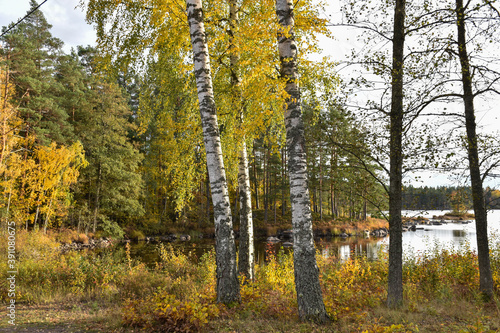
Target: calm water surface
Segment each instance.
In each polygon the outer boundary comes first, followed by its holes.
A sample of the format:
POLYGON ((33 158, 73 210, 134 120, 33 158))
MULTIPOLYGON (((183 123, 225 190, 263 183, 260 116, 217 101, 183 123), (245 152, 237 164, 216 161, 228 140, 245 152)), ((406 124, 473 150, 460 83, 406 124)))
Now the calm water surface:
MULTIPOLYGON (((437 226, 431 225, 419 226, 423 228, 414 232, 410 231, 403 233, 403 248, 405 257, 410 257, 432 251, 436 244, 442 247, 459 249, 464 243, 470 243, 471 249, 476 249, 476 234, 475 221, 468 224, 449 223, 437 226)), ((334 256, 342 260, 355 256, 365 256, 371 260, 376 260, 388 250, 389 238, 361 238, 351 237, 346 239, 336 238, 316 239, 316 246, 324 256, 334 256)), ((190 253, 194 260, 214 248, 214 239, 194 239, 187 242, 176 241, 169 244, 185 253, 190 253)), ((152 267, 159 259, 157 245, 144 242, 131 243, 131 257, 142 260, 152 267)), ((260 263, 264 262, 269 254, 280 251, 289 252, 291 248, 283 247, 283 243, 268 244, 265 239, 259 239, 255 241, 256 255, 256 261, 260 263)), ((495 242, 499 242, 500 230, 500 209, 488 212, 488 227, 491 238, 497 236, 495 242)), ((447 211, 434 211, 404 211, 402 215, 410 217, 421 216, 431 218, 435 215, 442 215, 447 211)))
MULTIPOLYGON (((418 230, 414 232, 407 232, 403 234, 403 248, 406 256, 411 256, 417 253, 422 253, 427 251, 431 251, 435 244, 439 244, 442 247, 458 249, 466 243, 470 243, 470 248, 477 251, 476 232, 475 220, 468 224, 450 223, 437 226, 424 226, 424 230, 418 230)), ((488 212, 488 229, 490 240, 498 242, 500 234, 500 210, 493 210, 488 212)), ((441 211, 432 210, 428 211, 404 211, 403 215, 411 217, 420 216, 431 218, 437 215, 443 215, 447 211, 441 211)), ((384 239, 379 243, 387 245, 389 239, 384 239)))

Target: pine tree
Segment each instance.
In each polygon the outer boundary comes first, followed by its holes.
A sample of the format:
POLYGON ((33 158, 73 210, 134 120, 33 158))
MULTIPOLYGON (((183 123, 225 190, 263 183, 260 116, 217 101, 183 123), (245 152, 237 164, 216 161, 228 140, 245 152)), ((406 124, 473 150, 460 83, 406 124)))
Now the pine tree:
MULTIPOLYGON (((36 10, 22 22, 2 38, 4 45, 3 53, 8 59, 8 64, 10 68, 12 82, 15 86, 15 92, 12 98, 12 103, 19 106, 20 114, 25 123, 24 136, 34 135, 38 144, 47 145, 53 141, 63 144, 68 144, 74 141, 72 127, 68 121, 68 116, 64 109, 57 103, 57 99, 54 93, 61 90, 53 75, 54 68, 57 64, 58 58, 61 54, 62 41, 52 36, 50 32, 51 27, 40 10, 36 10)), ((29 12, 38 6, 37 1, 31 0, 29 12)))
MULTIPOLYGON (((128 122, 131 112, 123 92, 117 83, 108 82, 101 78, 102 74, 94 71, 91 59, 86 69, 90 74, 82 73, 85 85, 84 95, 71 119, 74 125, 76 135, 83 145, 89 166, 82 171, 82 176, 78 190, 78 199, 82 205, 87 200, 87 206, 91 209, 92 219, 92 231, 96 231, 99 221, 123 221, 143 214, 143 208, 139 201, 143 186, 141 177, 138 170, 142 157, 138 150, 132 145, 128 137, 128 132, 134 126, 128 122)), ((95 53, 95 50, 80 48, 80 54, 95 53)))

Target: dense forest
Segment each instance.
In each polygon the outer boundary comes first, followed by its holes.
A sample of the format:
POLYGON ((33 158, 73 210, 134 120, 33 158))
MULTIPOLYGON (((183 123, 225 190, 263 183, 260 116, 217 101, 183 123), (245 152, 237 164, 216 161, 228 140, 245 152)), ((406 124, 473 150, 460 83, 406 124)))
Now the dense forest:
MULTIPOLYGON (((192 78, 174 69, 175 54, 166 54, 150 59, 141 73, 131 71, 110 73, 104 70, 96 48, 80 47, 69 54, 63 54, 61 41, 50 34, 50 25, 38 9, 27 19, 2 38, 2 207, 2 217, 15 220, 31 229, 64 226, 116 236, 123 236, 123 229, 141 229, 148 233, 164 233, 169 226, 182 224, 188 221, 211 222, 212 207, 200 126, 196 110, 196 96, 191 87, 192 78)), ((367 149, 360 140, 366 133, 353 116, 331 97, 322 102, 306 89, 304 112, 312 209, 319 219, 342 217, 359 218, 384 206, 385 198, 380 187, 364 168, 366 162, 357 160, 345 148, 367 149)), ((262 220, 270 223, 290 213, 289 188, 286 169, 287 157, 284 145, 284 128, 273 100, 263 96, 256 106, 248 103, 247 108, 254 108, 247 121, 250 130, 246 135, 249 152, 249 164, 253 206, 262 220)), ((232 115, 221 110, 220 127, 229 183, 229 192, 236 216, 238 194, 237 163, 233 163, 237 139, 243 128, 238 128, 232 115)), ((318 77, 311 75, 311 85, 326 79, 325 73, 318 77)), ((333 82, 322 88, 328 91, 333 82)), ((216 82, 224 89, 225 82, 216 82)))
MULTIPOLYGON (((102 230, 105 235, 123 236, 123 229, 142 229, 148 233, 163 233, 170 226, 188 221, 209 222, 212 210, 199 121, 196 117, 196 95, 189 86, 189 77, 174 72, 172 54, 148 61, 145 73, 139 74, 132 71, 120 72, 111 75, 102 68, 97 50, 91 47, 79 47, 70 54, 64 54, 61 41, 51 35, 49 24, 39 10, 3 38, 2 55, 2 188, 3 196, 1 209, 4 218, 16 218, 28 228, 69 226, 88 231, 102 230), (159 83, 168 79, 167 89, 159 83)), ((354 116, 330 96, 321 101, 313 95, 314 82, 326 79, 327 72, 321 77, 311 77, 310 86, 304 86, 304 114, 312 210, 318 220, 341 217, 358 218, 387 209, 387 195, 370 174, 378 169, 369 163, 369 157, 359 158, 368 147, 369 132, 354 116)), ((288 216, 290 208, 283 126, 270 99, 256 119, 252 119, 255 130, 248 136, 250 178, 252 193, 252 206, 261 220, 271 223, 288 216)), ((470 190, 456 187, 419 188, 404 187, 403 204, 404 209, 452 209, 452 198, 459 194, 464 197, 463 205, 471 210, 470 190)), ((229 148, 236 137, 234 119, 222 113, 220 126, 225 149, 231 201, 237 214, 238 201, 237 164, 232 163, 231 154, 238 153, 229 148)), ((499 208, 497 191, 487 189, 489 208, 499 208)), ((334 82, 322 88, 328 92, 334 82)))
MULTIPOLYGON (((498 44, 499 11, 496 0, 461 1, 342 1, 342 22, 332 22, 327 4, 317 0, 201 1, 87 0, 80 3, 97 34, 96 46, 79 46, 68 54, 63 51, 63 41, 52 35, 50 25, 36 0, 30 0, 30 9, 23 19, 4 28, 0 40, 0 226, 9 242, 0 244, 10 256, 0 266, 4 278, 8 265, 22 267, 8 283, 13 293, 0 293, 0 300, 15 305, 16 295, 28 304, 44 302, 54 294, 67 302, 69 295, 78 294, 83 301, 104 301, 123 321, 118 325, 138 327, 147 331, 185 331, 218 330, 221 322, 255 331, 255 313, 275 322, 261 331, 285 330, 288 319, 350 331, 379 332, 420 329, 405 318, 396 326, 392 315, 399 310, 415 313, 425 303, 424 317, 436 313, 436 303, 446 312, 451 304, 484 311, 486 319, 498 312, 500 242, 492 238, 487 222, 487 209, 500 209, 500 190, 485 185, 500 167, 500 142, 497 133, 483 132, 477 121, 480 102, 499 94, 500 72, 494 45, 498 44), (457 252, 436 247, 432 256, 403 258, 403 209, 474 211, 476 250, 466 244, 457 252), (318 252, 314 241, 321 227, 332 237, 389 236, 386 252, 377 263, 356 257, 344 262, 327 251, 318 252), (363 45, 339 65, 326 57, 313 61, 322 47, 319 36, 333 39, 335 28, 349 26, 363 45), (177 238, 189 241, 193 230, 200 239, 214 237, 213 250, 199 256, 175 250, 170 243, 177 238), (155 242, 159 258, 153 268, 131 258, 131 242, 155 242), (454 179, 460 186, 414 187, 420 172, 441 172, 454 179), (254 229, 267 232, 266 261, 262 264, 255 261, 254 229), (286 232, 290 253, 273 251, 273 243, 282 241, 286 232), (104 247, 102 252, 76 252, 91 245, 104 247), (374 307, 395 311, 375 318, 374 307), (65 253, 67 244, 85 244, 65 253), (22 292, 15 294, 17 275, 22 292)), ((449 325, 453 331, 466 321, 454 317, 449 325)), ((442 323, 429 323, 419 320, 432 331, 442 323)), ((488 320, 498 330, 498 319, 488 320)))

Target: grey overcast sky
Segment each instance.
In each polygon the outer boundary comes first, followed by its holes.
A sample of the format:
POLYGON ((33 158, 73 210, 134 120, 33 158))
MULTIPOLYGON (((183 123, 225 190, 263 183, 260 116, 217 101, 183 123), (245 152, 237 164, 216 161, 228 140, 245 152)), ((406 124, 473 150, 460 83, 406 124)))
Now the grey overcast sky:
MULTIPOLYGON (((92 27, 85 23, 85 16, 81 8, 77 7, 80 0, 49 0, 40 7, 40 8, 51 25, 53 26, 51 32, 53 36, 62 40, 65 44, 64 51, 69 52, 72 47, 74 48, 78 45, 91 45, 95 43, 95 34, 92 27)), ((0 26, 6 26, 12 22, 16 22, 25 15, 30 7, 30 0, 0 0, 0 26)), ((38 3, 42 3, 44 0, 37 0, 38 3)))
MULTIPOLYGON (((64 43, 64 51, 68 53, 78 45, 95 45, 95 34, 92 27, 85 23, 85 16, 82 9, 78 7, 79 0, 48 0, 41 8, 49 23, 53 26, 51 31, 53 36, 61 39, 64 43)), ((336 40, 319 38, 324 48, 323 55, 331 55, 333 60, 342 61, 352 48, 361 47, 356 35, 357 31, 350 29, 343 28, 341 32, 333 30, 336 40)), ((498 133, 500 125, 498 106, 500 102, 498 98, 487 101, 482 101, 476 108, 478 121, 485 131, 491 133, 498 133)), ((6 26, 12 22, 16 22, 28 12, 30 0, 0 0, 0 26, 6 26)), ((423 185, 436 186, 453 184, 446 175, 438 175, 424 172, 422 182, 414 185, 423 185)), ((339 0, 330 0, 330 6, 324 15, 334 20, 341 20, 339 0)), ((486 185, 498 187, 500 182, 500 178, 488 180, 486 185)), ((38 0, 39 4, 44 0, 38 0)))

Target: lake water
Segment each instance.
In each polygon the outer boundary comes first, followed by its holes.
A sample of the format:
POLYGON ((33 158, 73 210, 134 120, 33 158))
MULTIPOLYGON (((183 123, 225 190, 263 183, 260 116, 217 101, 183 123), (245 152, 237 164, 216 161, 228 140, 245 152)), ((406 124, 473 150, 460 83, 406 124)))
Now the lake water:
MULTIPOLYGON (((450 223, 441 225, 426 225, 416 231, 403 232, 403 249, 405 257, 410 257, 416 254, 422 254, 433 249, 436 243, 442 247, 459 249, 464 243, 470 243, 471 249, 476 249, 476 234, 475 221, 467 224, 450 223)), ((324 256, 334 256, 342 260, 355 256, 365 256, 371 260, 377 260, 387 249, 389 242, 389 238, 361 238, 351 237, 344 239, 337 237, 329 239, 316 239, 316 246, 324 256)), ((198 258, 206 252, 214 248, 214 239, 195 239, 187 242, 176 241, 169 244, 185 253, 191 253, 193 258, 198 258)), ((131 250, 131 256, 152 265, 159 260, 157 245, 144 242, 132 243, 131 250)), ((283 248, 283 243, 267 243, 265 239, 257 239, 255 242, 256 262, 261 263, 272 253, 276 253, 281 250, 289 252, 291 248, 283 248)), ((490 236, 500 236, 500 210, 488 211, 488 227, 490 236)), ((402 215, 410 217, 421 216, 431 218, 436 215, 443 215, 446 211, 404 211, 402 215)))
MULTIPOLYGON (((434 244, 438 244, 443 247, 458 249, 465 243, 470 243, 470 248, 477 251, 476 230, 475 220, 468 224, 451 223, 440 225, 426 225, 423 230, 418 230, 414 232, 407 232, 403 233, 403 249, 406 256, 410 256, 419 253, 432 250, 434 244)), ((500 235, 500 210, 493 210, 488 212, 488 229, 490 241, 496 236, 497 243, 500 235)), ((434 216, 443 215, 447 211, 441 211, 432 210, 428 211, 404 211, 402 215, 411 217, 420 216, 431 218, 434 216)), ((385 239, 380 242, 383 246, 388 244, 388 239, 385 239)))

